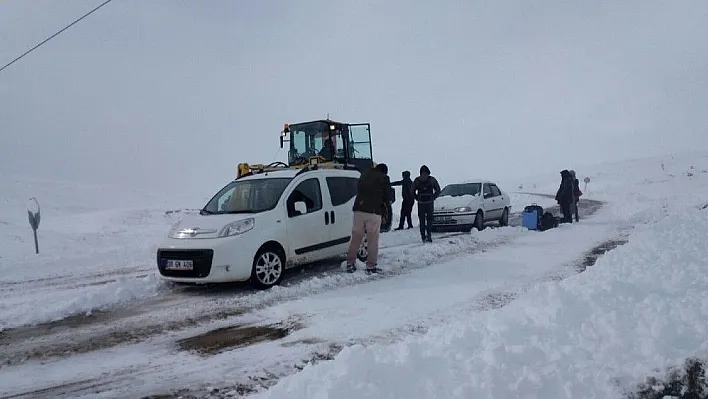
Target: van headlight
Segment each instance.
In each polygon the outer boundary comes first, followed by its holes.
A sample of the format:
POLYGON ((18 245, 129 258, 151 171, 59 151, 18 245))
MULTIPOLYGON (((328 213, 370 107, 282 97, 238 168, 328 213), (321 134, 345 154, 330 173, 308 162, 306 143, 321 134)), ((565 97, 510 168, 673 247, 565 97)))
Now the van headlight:
POLYGON ((255 220, 254 218, 250 218, 230 223, 223 227, 219 233, 219 237, 226 237, 238 235, 242 234, 253 229, 254 228, 255 220))
POLYGON ((174 223, 168 233, 168 236, 171 238, 175 238, 175 235, 179 230, 181 223, 179 220, 178 222, 174 223))
POLYGON ((472 210, 472 208, 470 207, 457 207, 459 208, 455 208, 454 211, 460 213, 467 212, 471 212, 472 210))

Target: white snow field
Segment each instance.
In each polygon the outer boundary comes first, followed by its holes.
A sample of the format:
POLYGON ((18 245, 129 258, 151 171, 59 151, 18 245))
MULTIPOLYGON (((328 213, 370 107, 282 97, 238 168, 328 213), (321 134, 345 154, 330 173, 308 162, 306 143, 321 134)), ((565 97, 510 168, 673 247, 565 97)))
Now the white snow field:
POLYGON ((0 181, 0 330, 21 325, 54 320, 76 313, 158 294, 161 286, 154 272, 153 262, 157 242, 173 224, 178 214, 166 215, 166 211, 185 203, 171 195, 160 195, 118 187, 32 179, 23 176, 1 175, 0 181), (41 219, 39 229, 39 255, 35 254, 32 231, 29 225, 26 204, 31 196, 37 198, 41 208, 41 219))
MULTIPOLYGON (((680 366, 688 356, 708 357, 708 249, 704 243, 708 226, 708 160, 708 154, 691 153, 577 169, 578 177, 592 179, 584 198, 605 202, 598 210, 578 223, 545 232, 531 232, 515 226, 457 235, 437 235, 433 244, 419 244, 417 230, 383 234, 380 264, 384 275, 345 274, 336 263, 293 274, 282 286, 263 292, 236 287, 213 290, 182 290, 160 282, 154 268, 154 247, 178 215, 165 215, 165 210, 201 207, 153 196, 114 197, 107 187, 90 197, 76 188, 45 183, 44 194, 3 183, 0 261, 0 321, 6 330, 0 333, 0 396, 57 397, 237 397, 243 395, 278 398, 619 397, 652 374, 662 375, 667 366, 680 366), (24 205, 29 196, 37 196, 47 215, 40 228, 40 256, 35 255, 24 205), (594 249, 622 244, 592 264, 594 249), (110 197, 104 207, 78 198, 100 199, 110 197), (75 316, 89 310, 101 310, 90 316, 75 316)), ((560 176, 557 172, 515 183, 529 192, 554 195, 560 176)), ((515 212, 532 201, 548 207, 554 200, 525 194, 513 196, 515 212)))

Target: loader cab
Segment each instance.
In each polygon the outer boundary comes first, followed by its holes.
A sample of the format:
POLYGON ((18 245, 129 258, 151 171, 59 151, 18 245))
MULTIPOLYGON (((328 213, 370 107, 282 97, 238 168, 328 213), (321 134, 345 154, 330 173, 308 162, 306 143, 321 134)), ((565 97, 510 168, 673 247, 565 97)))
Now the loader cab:
POLYGON ((281 137, 281 149, 284 142, 289 142, 288 166, 308 165, 312 157, 321 157, 322 161, 352 166, 360 170, 364 170, 373 167, 372 148, 370 130, 370 124, 366 123, 358 124, 350 124, 326 120, 308 122, 285 125, 281 137))

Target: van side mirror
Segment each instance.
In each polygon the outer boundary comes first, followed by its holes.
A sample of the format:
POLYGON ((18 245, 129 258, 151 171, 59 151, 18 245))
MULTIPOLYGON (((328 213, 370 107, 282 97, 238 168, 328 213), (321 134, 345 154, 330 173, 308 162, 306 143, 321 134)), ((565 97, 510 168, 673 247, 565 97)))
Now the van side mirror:
POLYGON ((298 201, 294 203, 294 209, 301 214, 303 214, 303 215, 307 213, 307 207, 305 202, 303 201, 298 201))

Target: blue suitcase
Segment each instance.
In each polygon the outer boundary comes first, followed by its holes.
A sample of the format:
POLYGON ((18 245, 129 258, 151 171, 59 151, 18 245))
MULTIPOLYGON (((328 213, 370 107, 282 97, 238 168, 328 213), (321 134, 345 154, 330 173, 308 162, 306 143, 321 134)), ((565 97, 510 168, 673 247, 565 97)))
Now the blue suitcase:
POLYGON ((522 226, 530 230, 539 230, 543 213, 543 208, 536 204, 531 204, 533 205, 526 206, 522 214, 522 226))

